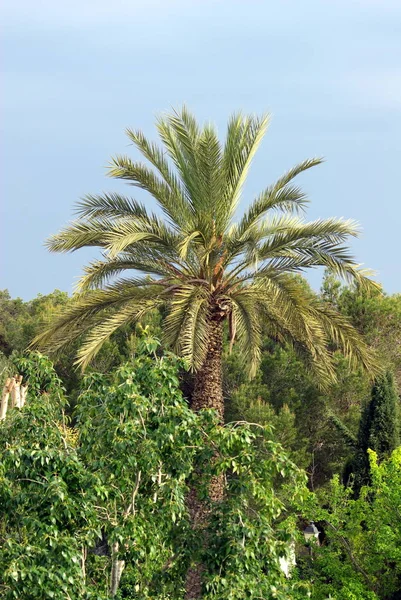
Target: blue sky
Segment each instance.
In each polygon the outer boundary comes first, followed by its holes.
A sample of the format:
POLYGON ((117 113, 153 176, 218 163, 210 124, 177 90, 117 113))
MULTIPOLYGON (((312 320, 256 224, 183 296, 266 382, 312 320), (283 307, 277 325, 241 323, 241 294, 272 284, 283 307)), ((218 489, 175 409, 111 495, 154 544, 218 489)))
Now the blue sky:
MULTIPOLYGON (((1 276, 0 288, 8 288, 11 294, 28 299, 56 288, 69 291, 92 251, 67 255, 49 254, 42 243, 73 217, 73 205, 83 194, 125 189, 123 184, 106 178, 104 168, 112 154, 130 152, 124 127, 141 128, 152 137, 155 115, 185 103, 199 118, 215 121, 223 136, 227 117, 235 110, 272 113, 272 124, 254 164, 243 198, 243 207, 265 186, 300 159, 324 155, 326 163, 306 173, 300 181, 312 199, 307 218, 343 216, 359 220, 364 235, 352 245, 358 261, 378 272, 378 279, 389 293, 401 291, 400 235, 401 203, 399 188, 401 123, 401 2, 397 0, 149 0, 141 2, 134 0, 3 0, 3 88, 1 130, 2 160, 1 276)), ((316 288, 319 284, 317 274, 310 279, 316 288)))

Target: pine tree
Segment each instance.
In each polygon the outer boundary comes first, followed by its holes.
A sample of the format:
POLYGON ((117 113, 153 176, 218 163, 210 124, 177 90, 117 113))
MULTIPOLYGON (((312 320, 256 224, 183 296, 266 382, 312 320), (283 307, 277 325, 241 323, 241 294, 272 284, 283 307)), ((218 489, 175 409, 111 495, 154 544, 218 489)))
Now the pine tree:
POLYGON ((360 445, 365 451, 369 448, 375 451, 380 459, 387 457, 399 444, 398 407, 399 399, 395 387, 392 372, 387 372, 383 377, 376 381, 372 389, 372 395, 371 400, 365 410, 365 419, 361 423, 360 434, 360 445))
POLYGON ((344 472, 345 483, 352 482, 357 496, 363 485, 369 484, 369 462, 367 450, 370 449, 376 452, 380 461, 386 458, 400 444, 398 410, 399 398, 395 386, 392 373, 388 371, 381 377, 377 379, 372 387, 370 402, 366 405, 362 413, 358 434, 355 454, 346 464, 344 472))

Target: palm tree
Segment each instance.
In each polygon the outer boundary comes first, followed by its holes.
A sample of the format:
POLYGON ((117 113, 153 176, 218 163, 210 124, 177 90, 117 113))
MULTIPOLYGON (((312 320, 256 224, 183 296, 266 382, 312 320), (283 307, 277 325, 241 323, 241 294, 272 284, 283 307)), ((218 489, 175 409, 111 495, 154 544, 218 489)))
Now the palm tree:
POLYGON ((223 322, 228 321, 231 343, 239 342, 251 374, 255 373, 260 357, 262 329, 277 340, 288 340, 307 357, 323 382, 334 378, 329 342, 334 342, 354 364, 360 364, 368 370, 374 369, 374 361, 365 343, 345 318, 314 296, 294 274, 322 265, 343 278, 356 281, 364 288, 375 285, 358 266, 343 242, 359 233, 356 222, 332 218, 305 222, 297 216, 307 203, 305 193, 292 183, 297 175, 323 161, 319 158, 303 161, 260 193, 237 222, 233 221, 252 159, 268 127, 269 117, 234 115, 229 122, 224 147, 211 124, 199 127, 192 115, 185 109, 158 120, 157 127, 163 146, 159 146, 147 139, 141 131, 126 130, 128 137, 153 168, 124 156, 117 156, 111 160, 109 175, 145 190, 155 199, 165 218, 152 212, 136 200, 115 193, 86 196, 78 205, 78 219, 47 241, 48 248, 55 252, 66 252, 92 246, 102 248, 102 259, 88 265, 78 284, 79 292, 71 306, 62 313, 36 341, 43 349, 54 351, 78 338, 83 339, 76 362, 84 368, 114 331, 126 324, 135 322, 148 312, 163 305, 168 308, 164 324, 165 343, 186 359, 195 373, 193 408, 214 407, 223 419, 221 373, 223 322))
MULTIPOLYGON (((323 384, 335 376, 329 348, 340 347, 352 364, 375 371, 375 362, 362 338, 347 320, 326 303, 320 301, 295 274, 319 265, 366 288, 373 285, 365 272, 359 269, 344 242, 359 231, 353 221, 332 218, 306 222, 298 216, 308 202, 305 194, 292 182, 297 175, 321 163, 321 158, 303 161, 260 193, 236 222, 235 215, 252 160, 268 126, 269 118, 235 115, 229 121, 224 146, 220 142, 213 125, 200 126, 185 108, 156 121, 162 146, 149 141, 141 131, 127 130, 127 135, 149 164, 135 162, 126 156, 117 156, 111 160, 109 175, 147 191, 157 203, 160 212, 152 214, 143 203, 116 193, 86 196, 78 205, 78 219, 48 241, 50 251, 66 252, 93 245, 102 249, 102 258, 88 265, 79 282, 79 289, 72 304, 36 340, 44 350, 56 350, 78 338, 81 342, 76 362, 84 368, 114 331, 122 326, 139 320, 149 311, 165 306, 164 341, 186 360, 194 372, 193 410, 214 407, 223 421, 222 366, 223 325, 227 322, 231 345, 238 341, 251 375, 255 373, 261 354, 262 331, 280 341, 288 340, 305 356, 323 384)), ((196 582, 186 597, 201 597, 196 582)))

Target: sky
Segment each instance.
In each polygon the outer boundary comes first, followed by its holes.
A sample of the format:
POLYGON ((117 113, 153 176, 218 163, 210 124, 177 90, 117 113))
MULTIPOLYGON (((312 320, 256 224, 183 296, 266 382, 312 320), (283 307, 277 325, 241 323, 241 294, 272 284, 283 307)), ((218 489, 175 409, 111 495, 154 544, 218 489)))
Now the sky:
MULTIPOLYGON (((244 209, 255 195, 294 164, 308 157, 325 156, 325 163, 298 178, 310 198, 307 219, 334 216, 356 219, 362 225, 362 237, 351 244, 357 261, 374 270, 387 293, 401 292, 401 264, 400 257, 401 201, 399 188, 401 123, 401 0, 57 0, 3 0, 0 17, 2 23, 1 174, 0 288, 26 300, 59 289, 71 292, 84 264, 96 256, 92 249, 70 254, 49 254, 43 243, 74 217, 74 205, 84 194, 120 190, 132 195, 132 189, 106 177, 105 168, 112 154, 134 153, 124 133, 125 127, 139 128, 153 138, 155 116, 186 104, 199 119, 215 122, 223 138, 227 119, 235 111, 272 114, 272 123, 253 165, 241 204, 244 209)), ((318 289, 321 273, 310 277, 312 285, 318 289)))

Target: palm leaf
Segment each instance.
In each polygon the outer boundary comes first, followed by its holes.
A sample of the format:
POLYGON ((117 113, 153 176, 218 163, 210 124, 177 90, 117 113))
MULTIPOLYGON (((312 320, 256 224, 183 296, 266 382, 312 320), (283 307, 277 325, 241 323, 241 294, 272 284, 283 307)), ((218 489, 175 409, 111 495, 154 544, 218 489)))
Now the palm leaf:
POLYGON ((244 117, 240 114, 235 114, 228 123, 226 140, 222 159, 223 163, 223 167, 226 183, 226 188, 222 197, 221 202, 225 207, 226 217, 224 225, 227 226, 237 207, 240 199, 242 189, 246 179, 254 156, 265 134, 271 117, 267 114, 259 118, 255 117, 244 117))
POLYGON ((121 326, 137 322, 144 316, 153 310, 162 303, 162 299, 143 300, 139 305, 137 301, 127 303, 110 316, 103 318, 96 326, 91 328, 89 333, 84 339, 80 346, 77 356, 76 364, 84 370, 85 368, 100 350, 106 340, 121 326))
POLYGON ((206 288, 189 285, 185 285, 175 290, 174 296, 169 305, 169 313, 165 319, 163 335, 165 343, 169 345, 188 360, 192 368, 196 369, 200 367, 205 357, 207 348, 207 320, 209 309, 209 293, 206 288))
POLYGON ((297 187, 289 186, 289 183, 298 175, 304 171, 323 162, 321 158, 317 158, 304 161, 296 166, 279 179, 274 185, 269 187, 263 192, 258 197, 251 205, 245 213, 239 224, 238 233, 241 236, 251 227, 255 225, 267 212, 273 208, 279 208, 287 210, 298 210, 303 209, 307 201, 303 192, 297 187))

